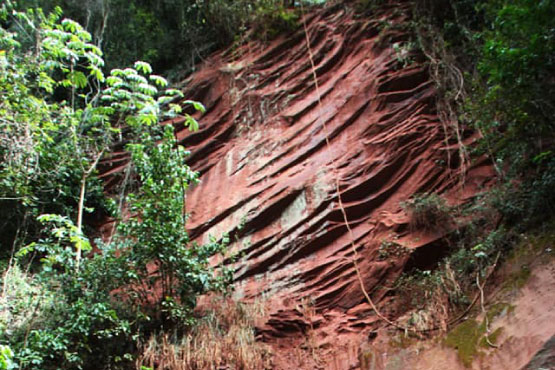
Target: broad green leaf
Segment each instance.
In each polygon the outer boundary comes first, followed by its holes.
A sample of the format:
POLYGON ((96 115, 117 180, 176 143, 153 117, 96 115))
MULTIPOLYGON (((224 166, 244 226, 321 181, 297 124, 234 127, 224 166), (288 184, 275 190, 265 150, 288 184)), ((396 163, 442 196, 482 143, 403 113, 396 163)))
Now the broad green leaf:
POLYGON ((203 104, 199 102, 190 100, 186 100, 185 99, 184 104, 188 104, 193 105, 194 108, 198 111, 205 113, 206 110, 203 104))
POLYGON ((167 80, 164 78, 160 76, 156 75, 150 75, 149 78, 152 81, 157 85, 161 87, 166 87, 168 84, 167 80))
POLYGON ((78 88, 83 88, 87 86, 88 82, 86 77, 84 73, 80 71, 73 71, 75 72, 68 74, 68 79, 72 85, 78 88))
POLYGON ((98 81, 103 82, 104 80, 104 75, 102 71, 97 67, 93 65, 88 69, 90 69, 90 73, 89 74, 95 77, 98 81))
POLYGON ((195 132, 193 131, 197 131, 199 129, 199 125, 197 121, 191 116, 187 114, 185 117, 185 125, 188 126, 189 130, 195 132))
POLYGON ((168 95, 179 96, 177 97, 182 97, 184 96, 182 92, 176 89, 166 89, 164 93, 168 95))
POLYGON ((152 96, 156 95, 157 91, 157 89, 153 86, 149 84, 141 83, 138 87, 139 91, 140 91, 148 95, 152 96))
POLYGON ((114 86, 115 84, 122 83, 123 81, 122 79, 116 76, 112 75, 106 78, 106 82, 108 86, 114 86))
POLYGON ((131 73, 126 69, 124 72, 126 73, 126 77, 130 80, 137 83, 141 84, 148 84, 148 83, 147 79, 140 75, 135 73, 135 71, 131 69, 130 71, 134 72, 132 73, 131 73))
POLYGON ((172 112, 176 114, 178 114, 182 112, 182 107, 178 104, 170 104, 169 107, 172 112))
POLYGON ((152 68, 149 63, 147 63, 142 61, 139 61, 135 62, 134 66, 136 70, 145 73, 143 74, 148 74, 152 73, 152 68))

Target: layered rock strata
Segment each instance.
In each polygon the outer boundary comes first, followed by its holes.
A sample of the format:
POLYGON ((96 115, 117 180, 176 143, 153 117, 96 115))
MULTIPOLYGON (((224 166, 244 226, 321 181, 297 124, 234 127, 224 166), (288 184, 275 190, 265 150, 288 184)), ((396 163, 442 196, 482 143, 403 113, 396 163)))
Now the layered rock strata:
MULTIPOLYGON (((430 192, 439 193, 452 204, 459 204, 475 194, 493 177, 488 163, 465 165, 458 154, 459 145, 449 123, 441 122, 436 111, 437 88, 429 76, 425 60, 412 46, 407 35, 396 26, 405 20, 402 11, 385 11, 368 18, 358 17, 349 9, 340 5, 313 11, 304 18, 314 62, 313 71, 303 27, 270 42, 246 42, 215 54, 205 61, 186 83, 186 98, 201 101, 208 110, 200 119, 201 129, 191 134, 176 120, 179 142, 192 152, 188 163, 202 174, 201 183, 190 191, 187 197, 190 236, 200 242, 229 233, 234 241, 224 262, 235 266, 236 296, 246 301, 260 299, 267 301, 268 315, 259 328, 264 340, 293 341, 308 330, 318 331, 319 349, 332 344, 336 349, 342 337, 362 336, 382 325, 363 295, 353 262, 355 256, 365 288, 386 316, 395 317, 398 309, 384 287, 392 284, 402 271, 409 267, 430 268, 445 252, 446 247, 441 241, 444 232, 422 232, 408 228, 409 219, 400 204, 416 194, 430 192), (405 252, 386 256, 380 253, 380 246, 392 241, 405 252), (348 231, 339 204, 340 195, 352 234, 348 231)), ((106 172, 107 182, 121 167, 116 161, 126 157, 121 154, 106 172)), ((342 363, 351 361, 357 350, 345 347, 342 363)), ((474 138, 473 134, 462 132, 462 141, 468 145, 474 138)))

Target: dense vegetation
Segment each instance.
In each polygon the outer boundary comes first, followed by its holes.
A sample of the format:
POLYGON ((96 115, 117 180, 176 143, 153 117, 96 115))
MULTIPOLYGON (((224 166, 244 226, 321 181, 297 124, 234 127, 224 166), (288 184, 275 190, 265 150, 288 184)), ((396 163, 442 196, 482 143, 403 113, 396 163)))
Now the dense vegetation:
MULTIPOLYGON (((19 2, 23 7, 40 6, 48 12, 58 6, 65 10, 65 15, 81 23, 92 35, 97 45, 101 45, 105 56, 107 70, 132 63, 136 60, 143 60, 149 63, 160 73, 175 80, 194 69, 196 63, 215 49, 251 36, 263 39, 273 38, 280 32, 294 27, 298 16, 296 10, 286 7, 292 2, 280 0, 165 0, 150 1, 144 0, 25 0, 19 2), (248 29, 254 30, 249 36, 244 32, 248 29)), ((306 3, 323 2, 316 0, 305 0, 306 3)))
MULTIPOLYGON (((176 145, 172 126, 158 126, 161 119, 181 114, 192 131, 198 128, 197 120, 182 112, 183 104, 202 112, 202 104, 183 100, 180 91, 168 87, 167 79, 153 73, 152 65, 167 75, 192 69, 196 60, 215 48, 252 37, 270 38, 296 27, 298 13, 278 0, 161 0, 154 2, 139 0, 46 0, 4 1, 0 8, 0 253, 3 274, 0 313, 0 369, 129 368, 137 354, 137 340, 169 330, 185 331, 191 324, 197 295, 211 291, 225 291, 229 284, 229 272, 210 268, 207 259, 225 248, 226 236, 202 246, 190 241, 186 232, 185 192, 199 177, 185 164, 186 150, 176 145), (120 188, 107 197, 97 176, 99 163, 116 144, 124 142, 132 163, 126 170, 120 188), (114 217, 116 224, 108 239, 93 241, 93 220, 108 215, 114 217), (64 19, 60 5, 78 22, 64 19)), ((555 207, 555 78, 555 4, 553 0, 492 0, 436 1, 415 0, 412 4, 411 42, 426 55, 441 95, 439 112, 484 135, 474 155, 489 155, 502 180, 499 188, 475 204, 470 213, 488 203, 502 218, 486 228, 480 219, 457 234, 457 248, 446 265, 450 274, 468 274, 487 267, 507 246, 517 230, 533 227, 552 217, 555 207)), ((405 203, 416 228, 433 228, 453 221, 445 204, 436 196, 424 196, 405 203)), ((359 0, 355 6, 362 16, 372 16, 372 10, 386 2, 359 0)), ((450 284, 444 277, 427 274, 427 283, 450 284)), ((451 299, 465 301, 459 290, 451 299)), ((418 283, 410 277, 411 289, 418 289, 418 283)))
MULTIPOLYGON (((181 107, 172 102, 182 94, 175 89, 166 89, 166 79, 153 74, 149 63, 137 62, 130 68, 112 70, 109 76, 104 76, 102 51, 91 43, 91 35, 74 21, 62 19, 59 7, 47 15, 37 8, 18 13, 5 2, 0 14, 4 27, 0 29, 0 81, 3 93, 0 108, 2 121, 0 182, 4 264, 0 341, 12 351, 14 360, 20 368, 108 368, 128 363, 138 335, 167 327, 181 328, 190 324, 196 296, 207 291, 224 289, 228 277, 224 270, 217 275, 208 265, 208 258, 225 247, 225 238, 201 246, 189 241, 185 228, 185 191, 198 177, 184 162, 187 152, 176 145, 172 126, 159 126, 159 120, 181 112, 181 107), (121 220, 123 199, 105 198, 97 173, 98 160, 124 135, 131 158, 129 177, 137 180, 122 191, 130 215, 121 220), (107 243, 96 239, 94 252, 83 222, 86 214, 110 213, 118 222, 107 243)), ((196 130, 199 123, 186 114, 189 129, 196 130)), ((201 103, 184 102, 201 111, 201 103)))

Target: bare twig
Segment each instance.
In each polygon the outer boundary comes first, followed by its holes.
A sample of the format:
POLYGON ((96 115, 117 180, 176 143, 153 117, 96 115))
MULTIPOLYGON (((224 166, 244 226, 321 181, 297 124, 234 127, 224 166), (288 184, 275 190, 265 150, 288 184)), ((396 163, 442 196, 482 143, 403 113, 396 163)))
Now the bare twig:
MULTIPOLYGON (((100 159, 104 152, 104 149, 102 149, 97 156, 89 168, 85 171, 83 173, 81 180, 81 184, 79 201, 78 205, 77 226, 77 230, 80 235, 82 232, 82 222, 84 206, 84 201, 86 185, 86 181, 88 177, 96 167, 100 159)), ((81 245, 79 242, 77 245, 76 265, 76 269, 78 272, 80 263, 81 255, 81 245)))
POLYGON ((489 338, 490 333, 489 320, 487 313, 484 306, 484 296, 483 287, 480 283, 479 278, 479 271, 476 275, 476 284, 479 290, 480 294, 480 301, 481 309, 484 315, 485 324, 485 328, 486 332, 485 337, 486 342, 490 347, 494 348, 498 348, 498 346, 492 343, 489 338))

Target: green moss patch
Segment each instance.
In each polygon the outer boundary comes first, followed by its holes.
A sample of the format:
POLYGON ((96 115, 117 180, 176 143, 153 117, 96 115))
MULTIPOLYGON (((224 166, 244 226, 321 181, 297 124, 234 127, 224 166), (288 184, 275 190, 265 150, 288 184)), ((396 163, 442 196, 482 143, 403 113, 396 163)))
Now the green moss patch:
POLYGON ((551 222, 546 226, 547 230, 531 232, 524 236, 516 247, 511 252, 507 257, 507 264, 509 267, 509 271, 503 284, 503 290, 507 291, 511 291, 515 289, 521 289, 528 281, 532 274, 530 266, 533 266, 538 263, 548 263, 555 255, 555 232, 552 228, 555 223, 551 222))
POLYGON ((504 290, 509 291, 516 289, 521 289, 527 282, 531 275, 531 270, 527 265, 523 265, 517 270, 512 272, 506 279, 503 285, 504 290))
POLYGON ((485 332, 485 325, 481 325, 473 319, 470 319, 460 324, 450 331, 445 339, 445 345, 456 350, 459 358, 465 367, 470 367, 475 357, 480 354, 477 344, 485 332))
MULTIPOLYGON (((447 335, 444 342, 445 345, 456 350, 459 358, 465 367, 470 367, 475 357, 483 355, 479 348, 491 348, 486 339, 486 321, 485 319, 480 323, 473 319, 469 319, 452 329, 447 335)), ((490 306, 486 314, 490 323, 497 317, 502 314, 509 314, 513 311, 515 307, 508 303, 500 302, 490 306)), ((489 335, 489 340, 492 344, 496 344, 503 331, 503 328, 499 328, 489 335)))

